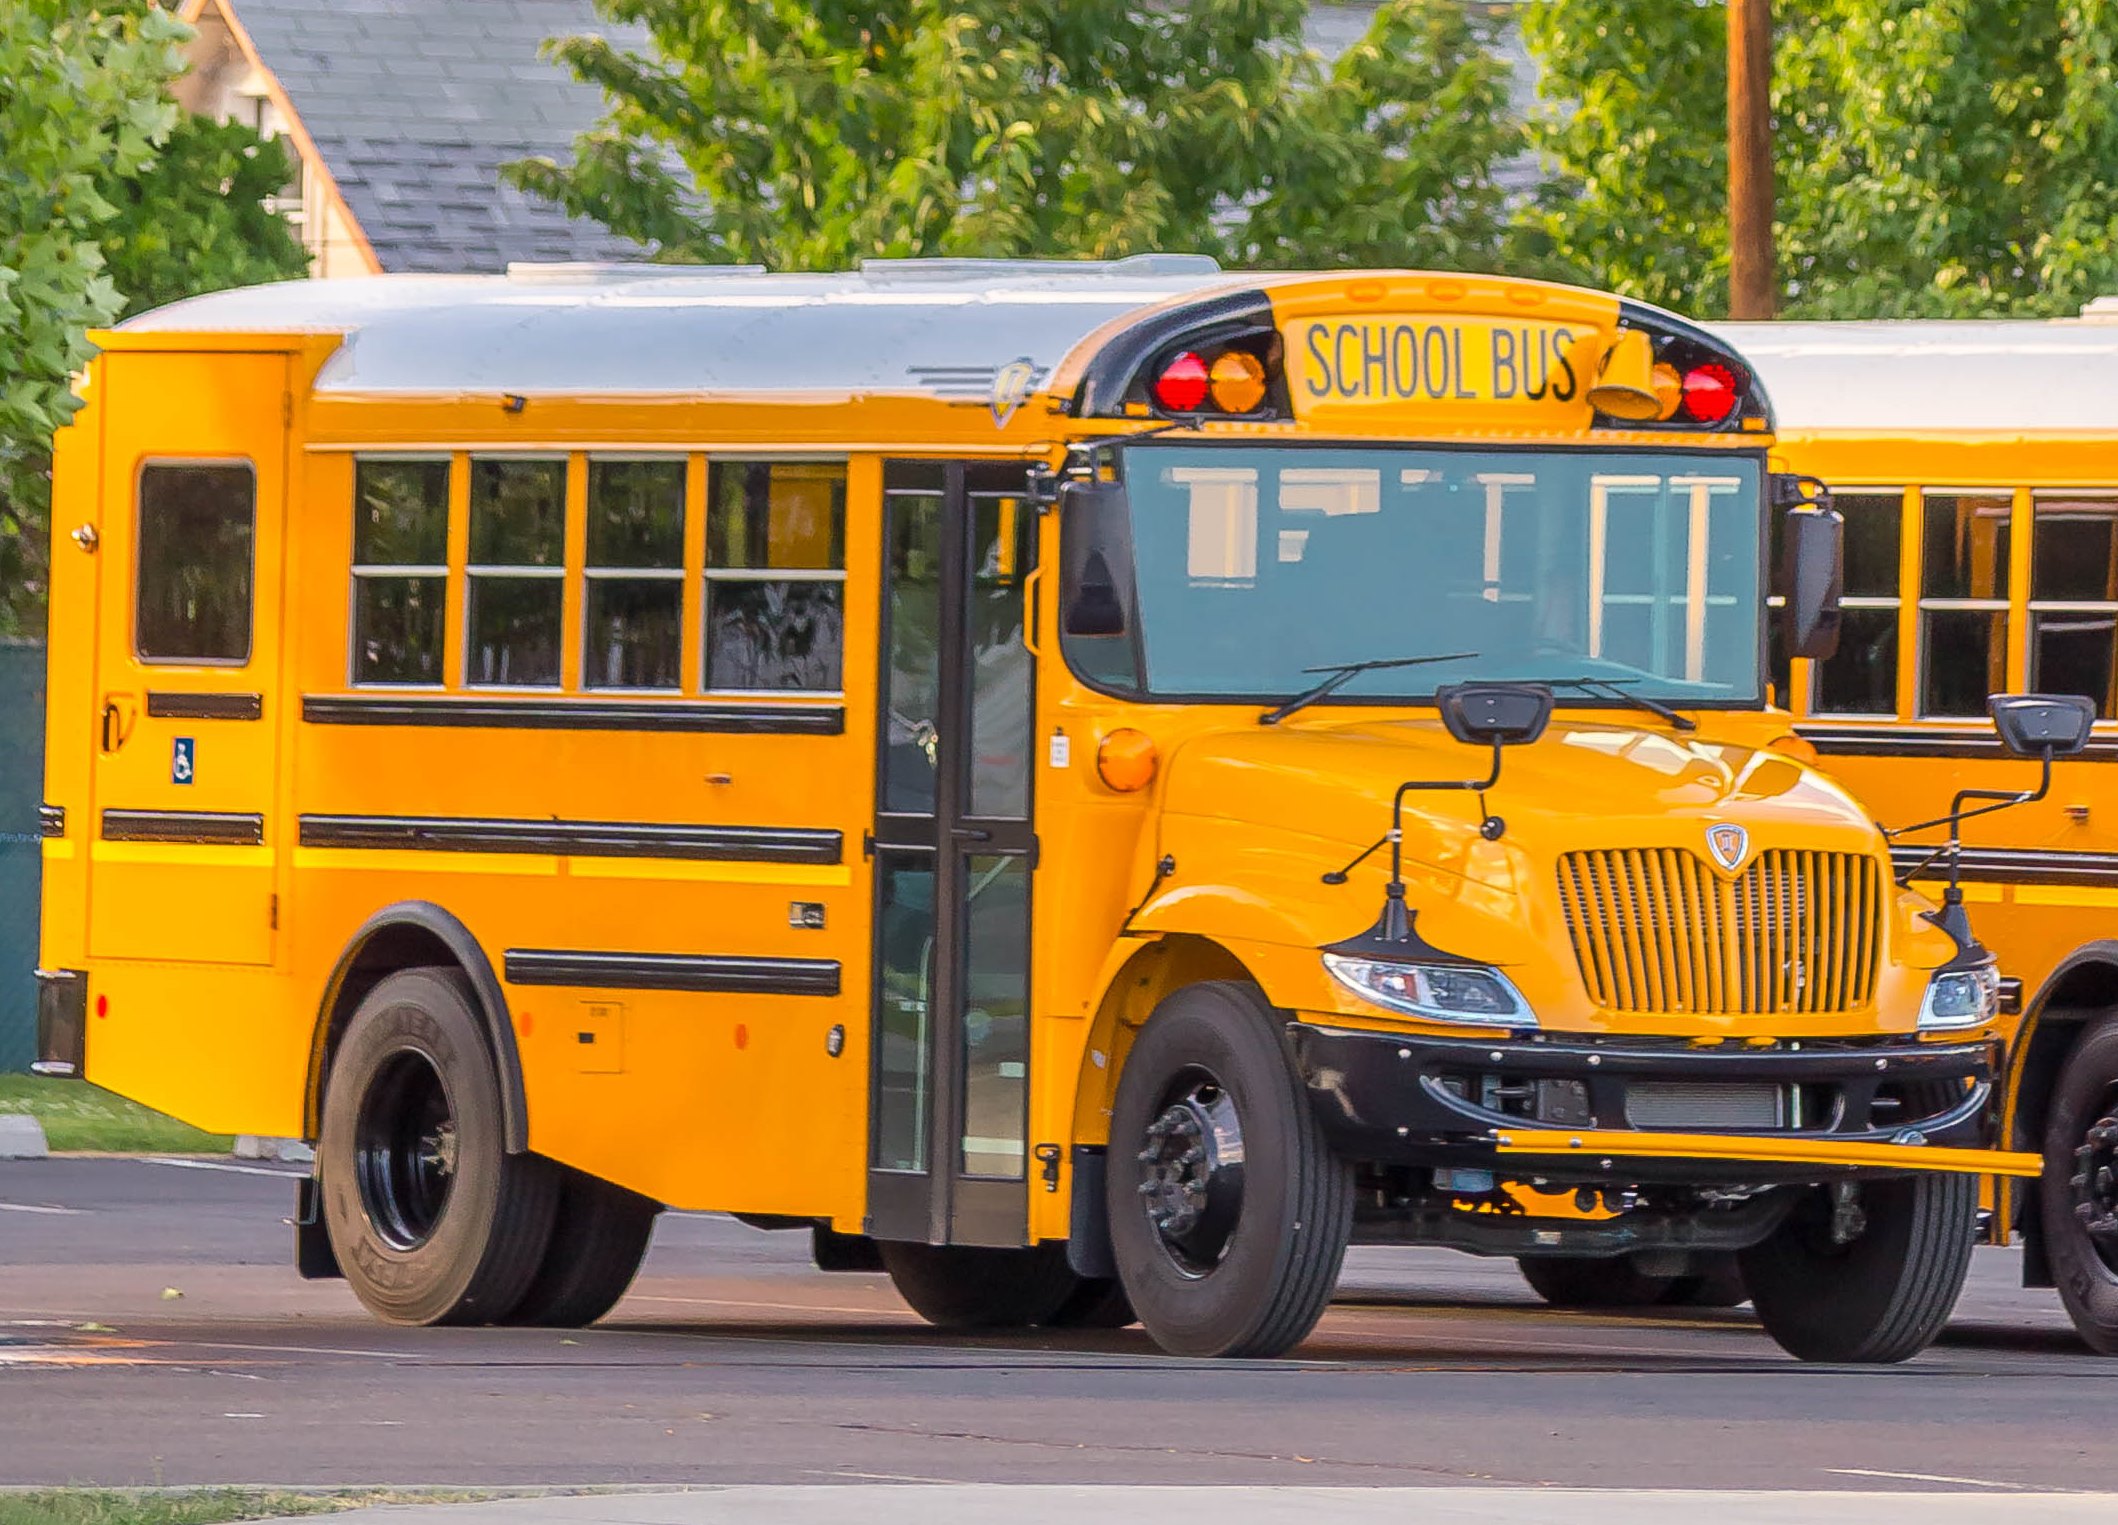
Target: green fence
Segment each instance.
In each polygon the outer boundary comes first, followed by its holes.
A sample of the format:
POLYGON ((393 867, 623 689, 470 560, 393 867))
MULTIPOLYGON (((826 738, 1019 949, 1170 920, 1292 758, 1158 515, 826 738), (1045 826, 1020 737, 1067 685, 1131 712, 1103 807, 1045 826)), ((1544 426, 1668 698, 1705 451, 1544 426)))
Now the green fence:
POLYGON ((26 1070, 35 1056, 35 991, 33 972, 37 963, 41 856, 39 810, 42 792, 45 658, 43 645, 0 640, 0 1072, 26 1070))

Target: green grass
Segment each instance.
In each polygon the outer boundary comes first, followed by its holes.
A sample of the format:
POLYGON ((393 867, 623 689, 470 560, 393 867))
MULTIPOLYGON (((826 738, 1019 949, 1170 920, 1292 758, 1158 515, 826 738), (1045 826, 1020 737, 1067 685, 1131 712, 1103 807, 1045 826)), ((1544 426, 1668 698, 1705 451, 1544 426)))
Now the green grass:
MULTIPOLYGON (((228 1152, 233 1142, 229 1137, 209 1134, 85 1082, 70 1080, 49 1080, 27 1075, 0 1074, 0 1113, 28 1113, 40 1121, 53 1151, 154 1152, 228 1152)), ((0 1501, 0 1525, 36 1518, 6 1514, 7 1504, 0 1501)))
POLYGON ((0 1492, 0 1525, 217 1525, 228 1522, 326 1514, 366 1505, 419 1501, 402 1494, 373 1491, 326 1495, 300 1494, 244 1489, 156 1492, 69 1489, 16 1493, 0 1492))

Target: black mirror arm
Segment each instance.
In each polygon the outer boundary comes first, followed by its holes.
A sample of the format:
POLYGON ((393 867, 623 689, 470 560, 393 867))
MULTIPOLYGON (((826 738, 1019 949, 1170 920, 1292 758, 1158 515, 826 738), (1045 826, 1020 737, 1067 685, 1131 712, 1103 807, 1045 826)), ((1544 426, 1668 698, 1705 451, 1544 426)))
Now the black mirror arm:
POLYGON ((1915 873, 1933 863, 1936 858, 1945 857, 1948 864, 1947 902, 1954 904, 1962 901, 1959 887, 1960 827, 1963 822, 2020 805, 2041 800, 2049 794, 2053 776, 2054 752, 2048 745, 2040 754, 2041 774, 2039 785, 2031 791, 2004 791, 1966 788, 1958 791, 1953 798, 1950 812, 1942 817, 1887 830, 1884 835, 1891 840, 1945 824, 1949 829, 1948 842, 1919 865, 1915 873), (1991 802, 1966 811, 1964 805, 1973 799, 1991 802))

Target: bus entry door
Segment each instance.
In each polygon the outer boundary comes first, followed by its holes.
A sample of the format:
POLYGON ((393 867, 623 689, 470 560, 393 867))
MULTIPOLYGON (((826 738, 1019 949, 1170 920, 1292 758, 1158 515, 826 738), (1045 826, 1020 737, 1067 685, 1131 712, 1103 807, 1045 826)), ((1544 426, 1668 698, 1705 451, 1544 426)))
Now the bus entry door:
POLYGON ((274 860, 282 512, 285 493, 288 357, 275 354, 168 355, 119 351, 106 360, 100 522, 76 537, 94 546, 98 562, 96 757, 90 854, 89 951, 93 957, 262 965, 273 960, 277 917, 274 860))
POLYGON ((875 1238, 1017 1247, 1027 1236, 1030 900, 1036 843, 1031 828, 1033 668, 1023 637, 1024 585, 1035 551, 1035 522, 1019 465, 892 462, 885 472, 885 620, 876 847, 875 989, 868 1229, 875 1238))

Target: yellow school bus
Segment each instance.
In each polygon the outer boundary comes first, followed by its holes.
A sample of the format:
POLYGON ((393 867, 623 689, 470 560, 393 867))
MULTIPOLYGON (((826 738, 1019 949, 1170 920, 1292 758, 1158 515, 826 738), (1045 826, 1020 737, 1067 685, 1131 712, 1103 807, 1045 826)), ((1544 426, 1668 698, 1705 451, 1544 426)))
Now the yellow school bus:
MULTIPOLYGON (((2079 760, 2061 764, 2046 798, 1966 824, 1956 870, 1982 939, 2000 956, 2012 1057, 2003 1094, 2005 1141, 2045 1155, 2044 1175, 2004 1199, 1988 1230, 1995 1243, 2023 1236, 2027 1284, 2057 1287, 2081 1335, 2101 1353, 2118 1354, 2118 1006, 2118 797, 2109 766, 2118 753, 2118 489, 2118 312, 2092 307, 2082 320, 1728 325, 1719 328, 1757 363, 1781 411, 1783 453, 1794 468, 1830 477, 1847 526, 1842 643, 1829 661, 1796 661, 1780 677, 1808 747, 1890 827, 1944 814, 1958 789, 2021 790, 2036 782, 2005 755, 1986 716, 1988 694, 2027 687, 2087 697, 2095 709, 2094 740, 2079 760)), ((1946 879, 1950 862, 1932 832, 1904 834, 1893 846, 1900 875, 1930 888, 1946 879)))
MULTIPOLYGON (((623 1294, 664 1204, 811 1233, 820 1266, 886 1269, 913 1308, 943 1326, 1142 1324, 1173 1352, 1272 1355, 1300 1342, 1327 1303, 1348 1241, 1445 1244, 1564 1273, 1680 1274, 1734 1253, 1767 1330, 1805 1358, 1899 1360, 1932 1338, 1966 1274, 1980 1173, 2035 1171, 1988 1135, 1999 1054, 1989 961, 1890 880, 1887 844, 1842 788, 1789 751, 1787 718, 1766 708, 1767 506, 1802 494, 1767 468, 1773 418, 1744 357, 1683 319, 1604 294, 1521 280, 1399 272, 1239 276, 1186 256, 1093 264, 887 262, 842 275, 587 267, 269 287, 190 300, 106 333, 57 450, 41 1061, 210 1128, 316 1140, 296 1255, 397 1322, 583 1323, 623 1294)), ((1838 522, 1814 504, 1789 519, 1785 621, 1797 648, 1829 646, 1838 522)))

